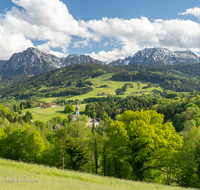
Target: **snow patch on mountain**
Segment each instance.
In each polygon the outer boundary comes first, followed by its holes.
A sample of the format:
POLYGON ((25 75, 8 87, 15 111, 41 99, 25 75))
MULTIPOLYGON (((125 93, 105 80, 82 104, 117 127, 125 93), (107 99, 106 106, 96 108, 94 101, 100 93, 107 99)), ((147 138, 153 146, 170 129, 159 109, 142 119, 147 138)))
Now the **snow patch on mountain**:
POLYGON ((22 52, 13 54, 9 60, 5 61, 0 61, 0 75, 2 78, 6 78, 14 76, 25 73, 28 73, 34 75, 38 74, 42 72, 50 71, 55 69, 67 66, 74 64, 91 63, 105 64, 105 62, 99 61, 94 59, 87 55, 79 55, 73 54, 66 57, 61 58, 51 54, 46 53, 41 51, 36 48, 31 47, 26 50, 22 52))
POLYGON ((200 60, 199 56, 194 53, 193 52, 188 50, 184 51, 171 51, 167 49, 161 48, 146 48, 146 49, 139 51, 131 57, 131 56, 124 59, 120 61, 118 60, 112 62, 108 65, 125 65, 130 64, 149 65, 155 65, 153 66, 162 65, 172 65, 176 64, 189 63, 189 64, 194 63, 199 63, 200 61, 200 60))

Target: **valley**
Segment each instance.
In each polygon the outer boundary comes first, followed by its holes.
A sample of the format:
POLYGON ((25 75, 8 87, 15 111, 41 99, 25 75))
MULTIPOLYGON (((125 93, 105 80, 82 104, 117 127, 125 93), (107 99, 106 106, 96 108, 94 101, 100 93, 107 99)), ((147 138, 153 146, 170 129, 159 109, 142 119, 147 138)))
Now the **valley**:
MULTIPOLYGON (((78 100, 80 101, 79 105, 80 109, 80 113, 84 113, 86 104, 81 102, 85 100, 83 99, 91 98, 95 97, 96 98, 106 97, 110 95, 110 96, 114 96, 122 98, 124 98, 128 96, 140 96, 146 94, 150 94, 153 90, 157 89, 155 90, 163 91, 163 87, 160 87, 159 83, 157 83, 153 84, 157 86, 158 87, 142 88, 148 85, 148 81, 140 81, 140 88, 138 88, 138 81, 132 82, 130 83, 135 87, 133 88, 129 88, 125 91, 124 95, 116 95, 115 91, 119 88, 120 88, 125 84, 129 82, 130 81, 124 82, 118 82, 110 80, 111 75, 113 74, 105 74, 100 76, 93 79, 93 87, 92 85, 93 90, 91 92, 81 95, 74 96, 70 98, 60 97, 60 99, 62 99, 66 101, 73 100, 73 101, 78 100), (97 95, 103 93, 101 92, 105 92, 109 95, 103 95, 101 96, 97 95), (103 88, 98 88, 102 85, 107 85, 107 87, 103 88), (142 91, 143 93, 137 93, 135 92, 139 92, 142 91), (143 91, 147 91, 149 92, 144 92, 143 91)), ((42 108, 33 108, 24 110, 23 113, 27 111, 31 111, 33 114, 34 121, 38 120, 45 121, 45 122, 49 120, 53 117, 60 116, 64 118, 68 117, 67 116, 65 112, 64 114, 64 109, 63 105, 58 107, 42 108)), ((50 102, 55 102, 57 98, 53 98, 44 98, 40 99, 41 102, 52 103, 50 102)), ((74 104, 75 108, 76 104, 74 104)))
MULTIPOLYGON (((55 167, 57 171, 44 173, 41 179, 45 185, 51 177, 60 176, 59 181, 65 186, 64 179, 66 175, 72 184, 77 183, 84 187, 82 181, 71 182, 83 177, 74 177, 73 173, 64 174, 60 169, 84 172, 83 176, 89 175, 88 173, 96 174, 103 176, 119 178, 133 181, 131 185, 118 184, 119 189, 141 189, 149 188, 151 183, 152 188, 162 189, 166 187, 158 184, 172 185, 171 188, 182 189, 174 186, 191 187, 199 187, 200 181, 199 168, 200 164, 198 160, 199 155, 200 123, 200 82, 199 78, 200 68, 200 63, 196 63, 169 65, 144 65, 140 64, 124 65, 107 65, 99 63, 79 63, 72 62, 73 64, 64 67, 56 68, 37 74, 29 73, 17 75, 10 78, 1 78, 0 83, 0 146, 0 154, 2 158, 55 167), (75 116, 75 108, 78 103, 80 115, 75 116), (134 184, 137 180, 148 182, 146 188, 143 183, 134 184), (191 167, 186 167, 189 162, 191 167)), ((32 168, 37 174, 28 173, 22 163, 21 170, 16 169, 16 174, 22 174, 36 178, 41 171, 32 168)), ((89 176, 86 180, 89 187, 97 187, 94 181, 89 176)), ((74 55, 67 57, 75 61, 81 57, 74 55)), ((182 52, 174 53, 170 52, 175 56, 187 54, 182 52)), ((107 188, 103 182, 98 179, 97 186, 101 184, 107 188)), ((50 59, 47 54, 42 54, 46 60, 50 59)), ((41 56, 41 52, 37 52, 37 58, 41 56)), ((108 182, 111 189, 116 188, 108 182)), ((5 161, 6 168, 11 167, 5 161)), ((194 56, 191 52, 187 52, 188 55, 194 56)), ((165 49, 166 56, 170 53, 165 49)), ((159 52, 165 51, 159 48, 159 52)), ((148 54, 149 50, 144 50, 148 54)), ((10 175, 9 171, 6 175, 10 175)))
POLYGON ((55 190, 59 189, 76 190, 185 190, 200 189, 200 21, 200 10, 199 1, 195 0, 191 1, 111 1, 28 0, 9 0, 0 2, 0 135, 0 189, 11 190, 55 190))
MULTIPOLYGON (((157 87, 151 87, 147 89, 142 88, 148 85, 148 81, 139 81, 140 82, 140 86, 138 89, 138 81, 132 82, 128 81, 112 81, 111 78, 113 74, 114 73, 108 73, 94 78, 92 87, 93 89, 92 91, 85 94, 81 95, 74 96, 70 98, 66 98, 65 100, 73 100, 77 99, 81 101, 82 101, 86 98, 96 97, 97 98, 103 97, 98 95, 99 94, 103 93, 101 92, 106 92, 107 94, 105 97, 109 95, 124 98, 131 95, 136 94, 135 92, 147 90, 150 91, 145 94, 149 94, 152 90, 156 89, 160 91, 163 91, 163 89, 160 85, 160 83, 155 83, 152 85, 157 85, 157 87), (122 87, 125 83, 129 83, 130 82, 133 86, 133 88, 128 88, 127 91, 124 92, 124 95, 116 95, 116 90, 122 87), (102 88, 99 86, 103 86, 105 85, 107 86, 102 88)), ((57 99, 56 97, 54 98, 42 98, 41 101, 44 101, 49 103, 52 102, 57 99)), ((138 93, 137 95, 142 95, 142 93, 138 93)), ((60 97, 63 98, 65 97, 60 97)))

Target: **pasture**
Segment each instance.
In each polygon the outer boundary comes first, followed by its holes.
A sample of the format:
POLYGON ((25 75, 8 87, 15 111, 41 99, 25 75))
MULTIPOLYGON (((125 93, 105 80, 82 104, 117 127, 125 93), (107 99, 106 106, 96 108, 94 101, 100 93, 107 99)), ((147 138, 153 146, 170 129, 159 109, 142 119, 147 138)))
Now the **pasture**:
MULTIPOLYGON (((153 83, 158 85, 158 87, 152 87, 147 89, 143 89, 144 86, 147 86, 148 82, 149 81, 141 81, 140 79, 140 88, 138 88, 138 81, 133 81, 135 82, 129 81, 112 81, 110 78, 112 77, 113 73, 109 73, 93 78, 93 84, 92 86, 93 90, 85 94, 81 95, 74 96, 70 98, 65 99, 68 100, 73 100, 77 99, 82 100, 86 98, 95 97, 101 97, 103 96, 98 96, 98 93, 107 92, 107 94, 114 95, 116 95, 115 90, 116 92, 116 89, 122 88, 122 86, 126 83, 130 83, 132 84, 134 88, 128 88, 128 90, 123 94, 125 95, 117 95, 117 96, 125 98, 125 97, 129 96, 134 92, 146 90, 150 92, 155 89, 162 91, 163 91, 163 89, 159 83, 153 83), (107 87, 103 88, 101 88, 99 87, 103 85, 107 85, 107 87)), ((49 103, 54 101, 54 100, 58 98, 59 97, 53 97, 49 98, 45 98, 41 99, 41 101, 45 101, 49 103)), ((139 95, 141 95, 140 93, 139 95)))
MULTIPOLYGON (((24 110, 23 109, 23 113, 28 112, 26 111, 31 111, 33 115, 33 121, 39 120, 44 121, 45 121, 45 122, 49 120, 53 117, 60 116, 64 118, 68 117, 67 116, 67 115, 64 111, 65 106, 58 106, 60 107, 55 107, 39 108, 32 108, 24 110)), ((87 104, 81 104, 80 106, 79 104, 80 110, 80 112, 83 112, 85 109, 85 105, 87 104)), ((74 106, 75 108, 75 105, 74 106)))
MULTIPOLYGON (((156 184, 141 182, 131 181, 113 178, 99 176, 86 173, 76 172, 75 171, 63 170, 55 168, 33 164, 29 164, 20 162, 10 161, 4 159, 0 159, 0 190, 35 190, 33 189, 41 190, 61 190, 59 189, 68 190, 90 190, 88 189, 95 190, 128 190, 184 190, 185 188, 174 186, 165 186, 160 184, 156 184)), ((192 190, 192 188, 188 188, 187 190, 192 190)))
MULTIPOLYGON (((145 93, 151 93, 152 90, 156 89, 162 91, 163 89, 160 85, 159 83, 153 83, 158 85, 158 87, 153 87, 145 89, 143 87, 147 86, 148 82, 149 81, 140 81, 140 88, 138 88, 138 81, 131 82, 129 81, 113 81, 109 78, 111 78, 113 74, 109 73, 93 78, 93 89, 92 91, 85 94, 81 95, 74 96, 70 98, 66 98, 66 100, 73 100, 77 99, 81 101, 85 99, 86 98, 94 97, 99 98, 104 96, 98 96, 98 93, 106 92, 107 94, 112 95, 116 95, 115 90, 116 92, 116 89, 122 88, 125 83, 131 83, 133 86, 133 88, 129 88, 125 91, 124 95, 117 95, 118 97, 122 97, 124 98, 131 95, 139 96, 142 94, 135 94, 134 92, 147 90, 148 92, 145 93), (107 85, 108 86, 102 88, 103 85, 107 85)), ((27 109, 22 112, 24 113, 29 110, 33 113, 33 117, 34 117, 33 121, 40 120, 45 122, 49 120, 53 117, 60 116, 64 118, 68 116, 64 112, 64 105, 59 107, 41 108, 37 108, 27 109)), ((57 97, 53 97, 55 98, 46 98, 40 100, 45 102, 50 103, 59 98, 57 97)), ((85 105, 87 104, 81 104, 80 106, 79 104, 80 110, 82 113, 85 109, 85 105)))

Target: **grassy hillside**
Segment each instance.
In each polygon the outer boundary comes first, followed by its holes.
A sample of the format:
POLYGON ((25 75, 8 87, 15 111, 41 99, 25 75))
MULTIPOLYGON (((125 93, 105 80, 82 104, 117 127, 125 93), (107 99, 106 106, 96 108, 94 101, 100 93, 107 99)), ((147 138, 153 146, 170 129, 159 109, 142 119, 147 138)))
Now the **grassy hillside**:
POLYGON ((164 185, 141 182, 130 181, 112 178, 106 177, 102 177, 94 175, 84 173, 76 172, 65 170, 64 171, 56 168, 53 168, 31 164, 21 163, 13 161, 8 161, 0 158, 0 188, 3 190, 29 190, 33 189, 42 190, 53 190, 64 189, 69 190, 67 189, 74 190, 90 190, 88 189, 97 190, 103 190, 101 189, 108 190, 184 190, 185 188, 178 187, 172 186, 164 186, 164 185))
POLYGON ((92 82, 92 78, 93 78, 107 72, 108 73, 112 73, 121 71, 119 70, 121 69, 110 66, 105 65, 89 64, 82 64, 78 65, 74 65, 39 74, 28 79, 11 85, 5 88, 0 88, 0 97, 4 98, 9 96, 10 98, 14 97, 18 99, 25 99, 31 96, 38 97, 55 97, 71 95, 77 95, 86 93, 92 90, 91 86, 92 82))
MULTIPOLYGON (((134 92, 140 91, 144 90, 143 87, 147 86, 148 82, 149 81, 141 80, 140 83, 140 87, 138 90, 138 82, 137 80, 133 82, 127 81, 112 81, 111 78, 113 74, 114 73, 107 73, 100 76, 93 78, 93 84, 92 86, 93 90, 85 94, 81 95, 74 96, 70 98, 65 99, 68 100, 73 100, 78 99, 81 101, 85 99, 85 98, 96 97, 101 97, 103 96, 98 96, 98 93, 107 92, 107 94, 114 95, 116 95, 116 90, 123 87, 122 86, 126 83, 130 83, 132 84, 134 88, 128 88, 124 95, 117 95, 118 97, 122 97, 124 98, 131 95, 134 92), (99 87, 106 85, 107 85, 107 87, 99 87)), ((146 89, 144 89, 150 92, 155 89, 162 91, 163 91, 163 88, 161 84, 156 82, 152 84, 158 85, 158 87, 153 87, 146 89)), ((50 97, 52 98, 42 98, 41 101, 45 101, 49 103, 54 101, 54 100, 58 98, 50 97)), ((140 93, 139 95, 141 95, 140 93)))
POLYGON ((171 90, 179 92, 188 91, 186 92, 191 92, 194 90, 199 91, 200 87, 199 74, 200 68, 200 64, 190 64, 171 66, 160 66, 155 67, 134 65, 122 66, 115 66, 92 64, 81 64, 77 65, 74 65, 63 68, 58 69, 48 72, 42 73, 22 81, 23 76, 18 79, 9 79, 6 81, 1 80, 0 87, 0 98, 7 98, 26 99, 30 97, 59 97, 71 95, 82 95, 88 93, 95 94, 102 89, 96 89, 100 84, 99 79, 95 81, 95 78, 102 75, 106 73, 110 77, 114 74, 118 74, 111 78, 119 83, 117 84, 112 82, 108 80, 102 83, 106 83, 110 84, 110 94, 113 94, 116 86, 120 87, 123 81, 128 81, 132 82, 145 80, 149 82, 160 82, 165 90, 171 90), (190 71, 196 71, 194 72, 188 72, 190 71))
MULTIPOLYGON (((67 115, 64 111, 64 106, 59 106, 61 107, 56 107, 40 108, 33 108, 27 109, 23 111, 23 114, 28 111, 31 111, 33 115, 33 121, 39 120, 44 121, 45 121, 45 122, 49 120, 53 117, 60 116, 64 118, 68 117, 67 116, 67 115)), ((80 110, 80 112, 83 112, 85 109, 85 105, 87 104, 81 104, 80 106, 79 104, 80 110)))
MULTIPOLYGON (((139 90, 137 85, 138 81, 133 82, 125 81, 113 81, 109 79, 112 77, 112 73, 107 73, 105 74, 97 77, 93 79, 93 84, 92 86, 93 90, 85 94, 81 95, 74 96, 70 98, 66 98, 66 102, 68 100, 73 100, 78 99, 82 101, 86 98, 94 97, 99 98, 104 96, 98 96, 98 93, 106 92, 111 95, 116 95, 116 90, 120 88, 125 84, 127 83, 131 83, 132 84, 134 88, 129 88, 125 91, 124 95, 117 95, 117 97, 121 97, 124 98, 128 96, 129 96, 135 92, 144 90, 143 87, 147 86, 148 82, 149 81, 140 81, 140 86, 139 90), (103 85, 107 85, 107 87, 101 87, 100 89, 100 86, 105 86, 103 85)), ((47 121, 49 120, 53 117, 60 116, 64 118, 68 116, 64 113, 64 107, 60 106, 61 107, 39 108, 26 109, 23 113, 27 111, 31 111, 33 113, 34 121, 39 120, 43 121, 47 121)), ((153 87, 145 89, 151 93, 152 90, 156 89, 162 91, 163 91, 163 89, 160 85, 159 83, 153 83, 158 85, 158 87, 153 87)), ((58 98, 44 98, 40 100, 45 102, 50 103, 56 100, 58 98)), ((81 104, 80 106, 79 104, 80 109, 80 113, 81 112, 85 111, 85 105, 87 104, 81 104)), ((135 95, 139 96, 142 94, 137 94, 135 95)))

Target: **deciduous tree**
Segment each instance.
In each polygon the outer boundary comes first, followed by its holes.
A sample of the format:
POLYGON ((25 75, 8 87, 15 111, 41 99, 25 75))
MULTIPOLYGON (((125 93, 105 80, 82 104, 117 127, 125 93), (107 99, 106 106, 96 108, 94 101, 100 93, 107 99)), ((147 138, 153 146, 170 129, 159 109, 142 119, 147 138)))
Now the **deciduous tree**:
POLYGON ((152 110, 146 111, 134 111, 127 111, 119 117, 117 121, 112 122, 108 130, 109 137, 114 149, 115 147, 120 155, 124 155, 125 161, 129 163, 132 167, 133 174, 135 175, 138 180, 143 180, 144 176, 144 172, 152 167, 156 167, 156 161, 170 153, 181 147, 182 143, 182 138, 177 134, 173 125, 169 122, 163 124, 164 115, 158 113, 152 110))
POLYGON ((75 109, 73 105, 67 104, 65 107, 65 111, 64 109, 65 113, 71 113, 75 112, 75 109))

